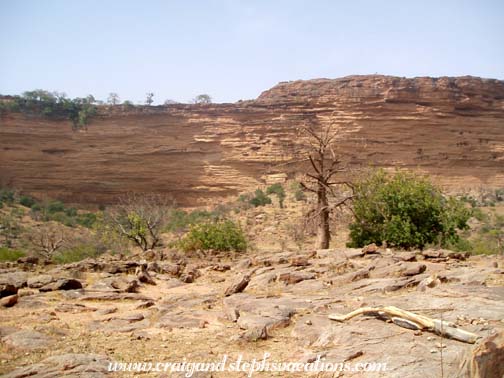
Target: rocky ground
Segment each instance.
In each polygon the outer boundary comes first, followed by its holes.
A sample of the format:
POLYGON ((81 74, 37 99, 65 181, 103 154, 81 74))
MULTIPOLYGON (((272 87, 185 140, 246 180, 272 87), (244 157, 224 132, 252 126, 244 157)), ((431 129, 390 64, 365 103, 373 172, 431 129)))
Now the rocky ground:
MULTIPOLYGON (((34 377, 131 377, 143 374, 130 372, 108 373, 108 362, 220 361, 225 354, 232 360, 243 354, 243 360, 261 359, 267 351, 275 361, 314 361, 319 354, 326 362, 381 362, 387 364, 387 371, 378 373, 313 373, 313 377, 461 377, 460 362, 477 348, 492 366, 493 374, 501 374, 504 345, 502 334, 504 328, 504 258, 495 256, 466 256, 448 251, 396 252, 371 248, 363 250, 339 249, 298 252, 248 254, 244 256, 222 256, 194 259, 173 255, 166 256, 147 255, 149 261, 136 257, 106 256, 73 264, 40 266, 29 261, 5 264, 0 271, 0 341, 0 373, 9 378, 34 377), (444 338, 430 332, 407 329, 373 316, 360 316, 341 323, 328 319, 329 314, 344 314, 364 306, 395 306, 421 315, 452 322, 482 338, 474 345, 444 338)), ((194 377, 241 377, 247 373, 194 373, 194 377)), ((307 376, 307 373, 262 372, 253 376, 307 376)), ((146 376, 183 377, 183 373, 142 373, 146 376)))

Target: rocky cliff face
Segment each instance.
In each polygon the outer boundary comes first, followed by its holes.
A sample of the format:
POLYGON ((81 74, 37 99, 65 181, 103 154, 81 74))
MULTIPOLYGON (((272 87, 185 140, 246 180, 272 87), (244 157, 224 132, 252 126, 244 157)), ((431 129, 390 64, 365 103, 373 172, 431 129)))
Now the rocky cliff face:
POLYGON ((223 198, 261 185, 268 175, 283 172, 292 175, 300 171, 299 165, 292 163, 302 141, 295 129, 307 121, 334 122, 340 130, 339 153, 356 166, 374 165, 415 169, 433 175, 439 183, 451 189, 460 191, 481 186, 504 187, 504 81, 468 77, 448 78, 409 78, 375 76, 352 76, 334 80, 322 79, 281 83, 260 95, 256 100, 229 104, 195 105, 102 109, 86 130, 74 132, 68 122, 54 121, 12 113, 0 115, 0 175, 2 184, 21 189, 39 197, 46 196, 71 202, 110 203, 121 193, 129 191, 161 192, 173 196, 179 204, 189 206, 223 198))

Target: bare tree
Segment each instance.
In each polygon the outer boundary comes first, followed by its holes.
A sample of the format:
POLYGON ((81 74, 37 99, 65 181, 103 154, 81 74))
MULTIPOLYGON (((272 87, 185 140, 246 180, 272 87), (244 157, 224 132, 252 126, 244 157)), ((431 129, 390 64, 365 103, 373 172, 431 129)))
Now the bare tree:
POLYGON ((146 101, 145 101, 148 106, 151 106, 154 101, 153 99, 154 95, 154 93, 153 92, 149 92, 147 93, 146 94, 146 101))
POLYGON ((317 235, 316 248, 323 249, 329 248, 330 238, 330 215, 336 209, 341 207, 352 199, 352 195, 348 193, 348 188, 352 187, 351 183, 345 180, 338 180, 337 174, 343 172, 348 171, 348 167, 343 165, 342 161, 336 153, 336 145, 338 134, 337 124, 334 121, 321 126, 318 122, 309 122, 300 127, 300 132, 306 139, 306 144, 303 152, 305 156, 303 160, 309 162, 309 167, 301 186, 303 190, 316 194, 317 200, 315 208, 310 211, 309 216, 315 218, 317 223, 317 235), (341 185, 345 186, 346 190, 341 190, 341 185))
POLYGON ((108 212, 108 217, 118 233, 133 242, 144 251, 158 247, 161 243, 161 234, 166 224, 169 217, 171 207, 166 198, 159 195, 130 193, 119 198, 119 204, 108 212))
POLYGON ((118 94, 113 92, 109 94, 107 101, 107 103, 112 105, 116 105, 120 103, 120 99, 118 94))
POLYGON ((31 242, 37 249, 39 253, 43 255, 44 258, 51 259, 54 253, 62 247, 66 241, 66 237, 65 233, 62 228, 52 224, 47 224, 39 227, 33 231, 29 238, 31 242))

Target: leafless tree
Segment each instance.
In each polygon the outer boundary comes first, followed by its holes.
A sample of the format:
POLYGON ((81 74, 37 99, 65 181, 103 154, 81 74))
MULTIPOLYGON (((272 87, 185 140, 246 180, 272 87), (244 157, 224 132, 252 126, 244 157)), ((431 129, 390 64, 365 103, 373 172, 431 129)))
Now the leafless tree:
POLYGON ((120 103, 120 99, 118 94, 113 92, 111 93, 110 93, 108 97, 107 102, 108 103, 112 105, 116 105, 120 103))
POLYGON ((305 124, 298 129, 305 140, 303 151, 304 161, 309 162, 309 167, 301 184, 303 190, 316 194, 317 200, 315 208, 310 211, 309 216, 315 218, 317 223, 317 235, 316 248, 325 249, 329 247, 330 239, 330 213, 346 204, 353 198, 349 190, 352 186, 348 180, 339 180, 338 175, 349 170, 336 152, 338 132, 337 122, 332 121, 326 124, 322 124, 312 121, 305 124))
POLYGON ((61 248, 65 243, 67 238, 65 233, 63 229, 53 224, 45 224, 35 229, 29 238, 32 244, 36 247, 38 251, 44 258, 51 259, 55 252, 61 248))
POLYGON ((147 194, 129 193, 119 198, 119 204, 108 211, 107 215, 115 229, 118 233, 131 241, 144 251, 158 247, 161 243, 161 234, 169 218, 171 206, 169 201, 164 196, 153 194, 147 194))

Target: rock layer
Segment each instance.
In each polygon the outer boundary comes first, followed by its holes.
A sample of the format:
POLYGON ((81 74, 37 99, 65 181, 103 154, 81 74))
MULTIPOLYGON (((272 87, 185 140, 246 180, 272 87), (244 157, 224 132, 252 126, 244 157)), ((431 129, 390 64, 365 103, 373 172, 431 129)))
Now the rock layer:
POLYGON ((79 203, 113 203, 119 194, 129 191, 164 193, 186 206, 206 203, 255 188, 272 175, 282 172, 293 175, 303 170, 299 164, 292 164, 299 154, 302 141, 296 130, 298 126, 314 121, 320 124, 334 122, 340 130, 339 153, 354 165, 410 168, 431 174, 439 183, 448 188, 469 189, 482 186, 504 187, 504 81, 469 77, 447 78, 406 78, 373 75, 281 83, 260 95, 256 100, 232 104, 182 105, 126 108, 121 106, 102 108, 87 129, 75 132, 68 122, 51 120, 15 113, 0 114, 0 184, 21 189, 39 197, 46 196, 79 203))

